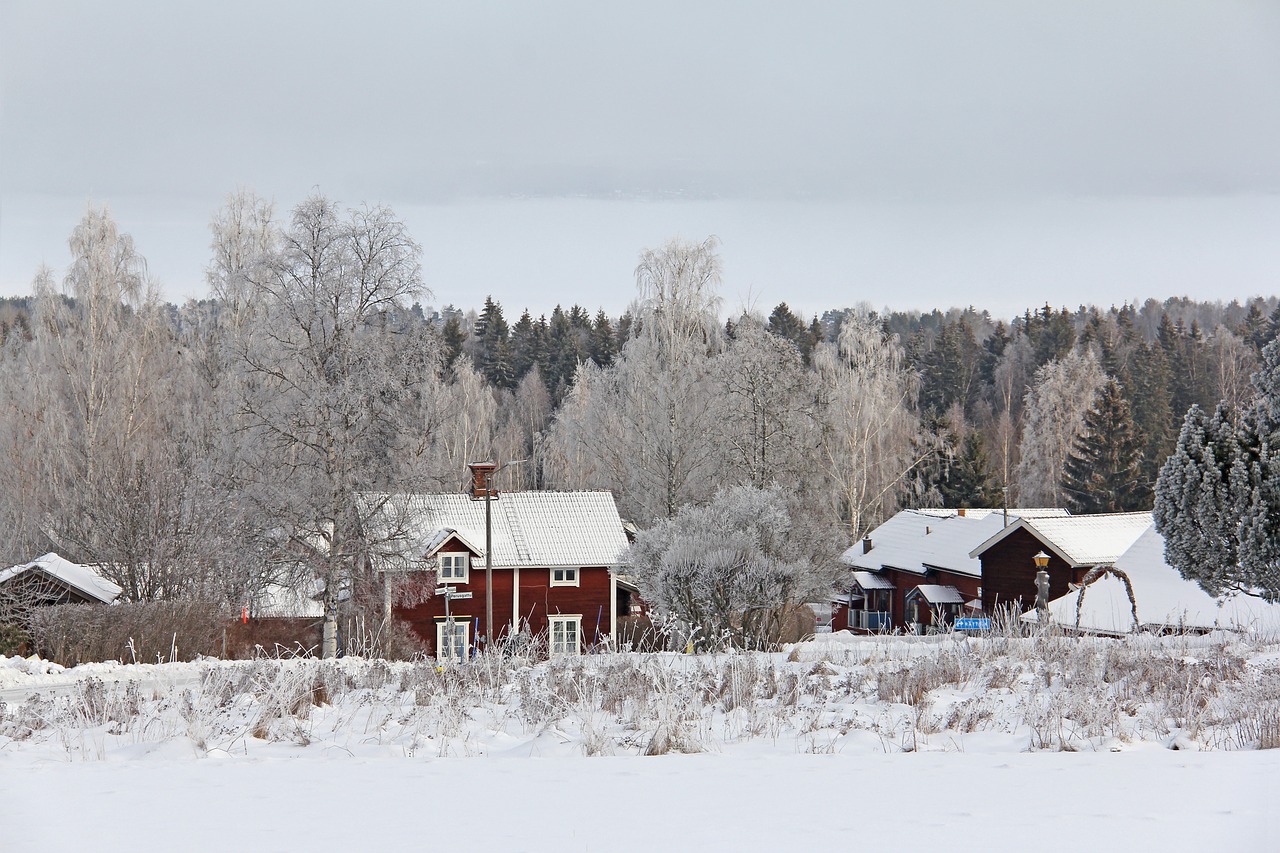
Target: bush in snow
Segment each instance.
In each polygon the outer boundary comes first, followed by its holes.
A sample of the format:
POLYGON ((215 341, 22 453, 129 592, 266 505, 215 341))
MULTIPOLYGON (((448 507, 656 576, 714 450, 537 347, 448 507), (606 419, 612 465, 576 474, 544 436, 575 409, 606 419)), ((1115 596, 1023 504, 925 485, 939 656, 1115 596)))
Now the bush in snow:
POLYGON ((721 490, 707 507, 683 507, 677 515, 639 533, 626 558, 626 566, 648 604, 666 619, 680 645, 689 642, 702 649, 729 647, 744 649, 769 648, 780 640, 789 610, 819 584, 813 564, 799 554, 788 538, 792 525, 785 500, 777 487, 766 489, 742 486, 721 490))

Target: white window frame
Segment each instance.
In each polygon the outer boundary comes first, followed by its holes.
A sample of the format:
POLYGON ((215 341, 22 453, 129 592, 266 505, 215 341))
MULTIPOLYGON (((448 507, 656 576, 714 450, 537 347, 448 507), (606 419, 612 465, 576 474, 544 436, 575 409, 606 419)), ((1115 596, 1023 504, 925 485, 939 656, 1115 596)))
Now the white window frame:
POLYGON ((550 569, 550 585, 554 587, 557 586, 563 586, 578 587, 580 583, 581 569, 577 567, 560 567, 550 569))
POLYGON ((548 649, 550 656, 573 655, 581 654, 582 640, 581 615, 569 615, 557 614, 548 616, 548 649), (572 650, 568 645, 569 641, 566 630, 566 626, 571 626, 574 638, 572 650))
POLYGON ((450 620, 443 619, 436 621, 436 656, 438 661, 445 662, 462 662, 470 657, 471 645, 470 631, 471 621, 470 617, 463 617, 450 620), (460 633, 463 643, 461 659, 455 644, 451 644, 447 641, 446 630, 451 621, 453 625, 455 634, 460 633))
POLYGON ((443 552, 438 555, 438 563, 437 580, 443 584, 451 583, 456 584, 467 584, 469 577, 470 555, 466 552, 443 552), (448 562, 450 574, 446 574, 446 560, 448 562), (462 570, 458 575, 459 564, 462 570))

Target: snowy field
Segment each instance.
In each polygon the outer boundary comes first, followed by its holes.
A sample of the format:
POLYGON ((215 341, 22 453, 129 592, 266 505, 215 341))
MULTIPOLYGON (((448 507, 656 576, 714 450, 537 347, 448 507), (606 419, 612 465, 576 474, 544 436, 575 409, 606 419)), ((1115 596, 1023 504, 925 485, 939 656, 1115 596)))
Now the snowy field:
POLYGON ((1080 640, 1065 638, 861 638, 838 635, 775 655, 602 655, 552 661, 490 660, 438 672, 434 665, 344 659, 139 665, 93 664, 67 670, 39 660, 0 660, 0 851, 119 850, 366 850, 473 845, 517 851, 776 850, 823 844, 999 850, 1276 850, 1276 785, 1280 738, 1280 642, 1230 636, 1080 640))

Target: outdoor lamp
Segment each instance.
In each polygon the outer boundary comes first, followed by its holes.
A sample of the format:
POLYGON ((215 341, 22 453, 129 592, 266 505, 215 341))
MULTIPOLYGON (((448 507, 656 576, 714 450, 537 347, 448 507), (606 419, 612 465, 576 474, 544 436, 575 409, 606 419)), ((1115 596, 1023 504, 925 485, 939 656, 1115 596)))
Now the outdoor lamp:
POLYGON ((1032 557, 1037 570, 1046 570, 1051 557, 1042 550, 1032 557))

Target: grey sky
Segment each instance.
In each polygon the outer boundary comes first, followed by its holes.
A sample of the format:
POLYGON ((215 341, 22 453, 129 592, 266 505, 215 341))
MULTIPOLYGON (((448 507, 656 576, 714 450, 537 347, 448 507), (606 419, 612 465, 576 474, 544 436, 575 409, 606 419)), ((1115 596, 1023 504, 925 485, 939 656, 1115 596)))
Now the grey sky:
POLYGON ((202 294, 208 219, 228 190, 245 185, 277 200, 282 212, 315 187, 346 202, 386 201, 403 214, 426 249, 425 272, 438 301, 476 307, 489 291, 514 310, 576 301, 617 311, 632 297, 630 271, 640 249, 675 234, 723 237, 729 307, 755 299, 766 309, 784 298, 810 311, 858 301, 917 308, 968 301, 1004 312, 1045 301, 1070 304, 1185 293, 1209 299, 1275 291, 1280 221, 1280 3, 1229 0, 1029 3, 1019 0, 799 4, 753 3, 73 3, 44 1, 0 4, 0 292, 26 292, 36 264, 66 265, 65 238, 88 199, 109 203, 173 298, 202 294))

